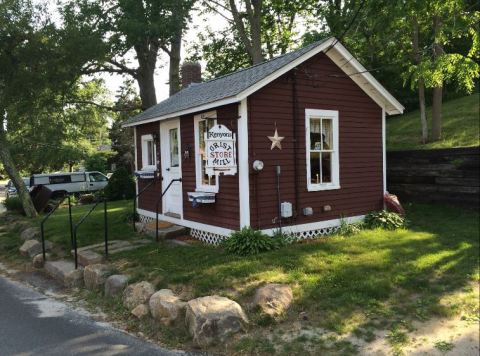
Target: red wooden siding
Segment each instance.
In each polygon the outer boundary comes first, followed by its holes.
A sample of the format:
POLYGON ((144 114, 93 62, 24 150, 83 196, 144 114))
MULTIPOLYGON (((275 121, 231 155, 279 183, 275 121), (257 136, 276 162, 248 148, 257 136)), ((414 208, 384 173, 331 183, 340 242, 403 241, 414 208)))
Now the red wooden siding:
MULTIPOLYGON (((194 122, 193 115, 181 116, 181 136, 182 154, 190 146, 190 158, 182 160, 183 205, 184 219, 231 229, 239 229, 239 205, 238 196, 239 192, 238 179, 238 174, 234 176, 221 176, 219 182, 219 193, 216 194, 216 204, 201 204, 194 209, 188 199, 187 192, 191 192, 195 191, 196 185, 195 160, 194 122)), ((233 104, 217 108, 217 122, 226 126, 233 132, 237 132, 238 108, 238 104, 233 104)))
MULTIPOLYGON (((154 134, 154 133, 159 134, 159 122, 154 122, 136 126, 136 134, 137 166, 138 170, 142 169, 142 158, 141 135, 154 134)), ((148 188, 139 198, 138 204, 140 209, 142 209, 154 212, 157 199, 161 196, 161 182, 160 182, 148 188)), ((139 191, 152 181, 148 179, 138 179, 138 187, 139 191)), ((157 142, 157 161, 161 162, 160 161, 160 150, 157 142)), ((160 214, 162 211, 162 207, 160 202, 159 208, 160 214)), ((160 164, 158 168, 160 171, 160 164)))
POLYGON ((300 224, 363 214, 373 210, 382 208, 383 184, 382 129, 382 109, 372 100, 323 53, 300 65, 297 71, 297 86, 298 110, 296 126, 298 143, 296 156, 294 152, 294 142, 293 97, 292 93, 293 81, 292 71, 277 79, 248 98, 249 118, 249 167, 256 158, 265 162, 265 168, 261 173, 250 173, 250 187, 251 225, 257 228, 269 228, 277 226, 271 222, 278 214, 275 173, 275 165, 281 165, 281 201, 290 201, 297 210, 296 220, 292 219, 284 224, 300 224), (340 189, 324 191, 308 192, 307 187, 305 132, 305 108, 339 111, 340 189), (273 135, 276 123, 280 136, 286 136, 282 143, 282 150, 270 150, 270 142, 266 136, 273 135), (304 217, 301 210, 305 207, 312 207, 314 212, 312 216, 304 217), (298 207, 295 207, 295 184, 298 184, 298 207), (325 205, 331 205, 331 212, 322 212, 325 205), (295 183, 294 170, 295 161, 297 165, 297 180, 295 183))

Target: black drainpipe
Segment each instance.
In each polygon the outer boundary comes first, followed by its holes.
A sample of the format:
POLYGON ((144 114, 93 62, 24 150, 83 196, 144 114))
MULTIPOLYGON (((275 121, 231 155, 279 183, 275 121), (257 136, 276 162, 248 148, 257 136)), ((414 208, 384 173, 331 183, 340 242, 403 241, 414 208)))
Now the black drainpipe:
POLYGON ((294 68, 292 72, 293 81, 292 82, 292 99, 293 121, 293 129, 294 159, 294 174, 295 196, 295 205, 294 218, 296 218, 299 212, 299 195, 298 172, 298 161, 297 157, 298 149, 297 128, 298 116, 298 106, 297 83, 297 68, 294 68))

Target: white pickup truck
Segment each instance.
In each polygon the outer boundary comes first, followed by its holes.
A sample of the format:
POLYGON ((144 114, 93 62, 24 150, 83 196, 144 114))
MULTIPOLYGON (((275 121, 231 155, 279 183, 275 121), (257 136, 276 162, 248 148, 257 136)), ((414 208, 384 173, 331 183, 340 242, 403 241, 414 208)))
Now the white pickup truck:
POLYGON ((39 185, 43 185, 52 191, 54 196, 62 195, 66 193, 80 193, 97 191, 105 188, 108 183, 108 177, 101 173, 95 171, 93 172, 67 172, 48 174, 35 174, 30 177, 30 187, 34 187, 39 185))

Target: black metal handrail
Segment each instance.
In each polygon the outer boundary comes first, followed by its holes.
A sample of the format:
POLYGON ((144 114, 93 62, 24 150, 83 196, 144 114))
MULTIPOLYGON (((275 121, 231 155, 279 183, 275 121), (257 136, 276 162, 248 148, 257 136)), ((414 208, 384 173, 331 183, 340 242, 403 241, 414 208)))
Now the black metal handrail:
MULTIPOLYGON (((78 267, 78 263, 77 242, 77 231, 79 227, 95 209, 102 201, 97 201, 94 205, 75 225, 73 229, 73 242, 75 262, 75 269, 79 268, 78 267)), ((106 198, 103 199, 104 207, 104 228, 105 250, 105 258, 108 258, 108 232, 107 209, 107 202, 106 198)))
POLYGON ((175 178, 177 179, 172 179, 165 190, 164 190, 159 198, 156 203, 156 242, 160 241, 159 240, 158 231, 158 227, 159 209, 159 205, 163 197, 168 190, 174 182, 182 182, 182 178, 175 178))
POLYGON ((133 200, 133 213, 132 220, 133 228, 134 232, 136 232, 136 228, 135 223, 136 222, 135 218, 137 213, 136 210, 136 202, 138 197, 143 193, 151 186, 155 184, 156 184, 158 178, 157 177, 157 171, 155 171, 155 176, 153 180, 153 181, 148 184, 137 194, 135 196, 133 200))
MULTIPOLYGON (((65 199, 65 195, 62 200, 49 212, 47 214, 42 220, 40 224, 41 235, 42 251, 43 260, 45 263, 46 259, 45 239, 44 226, 45 223, 49 218, 63 202, 65 199)), ((71 241, 73 244, 73 231, 72 227, 73 225, 72 221, 71 208, 71 200, 70 195, 67 195, 68 199, 69 211, 69 217, 70 227, 71 241)))

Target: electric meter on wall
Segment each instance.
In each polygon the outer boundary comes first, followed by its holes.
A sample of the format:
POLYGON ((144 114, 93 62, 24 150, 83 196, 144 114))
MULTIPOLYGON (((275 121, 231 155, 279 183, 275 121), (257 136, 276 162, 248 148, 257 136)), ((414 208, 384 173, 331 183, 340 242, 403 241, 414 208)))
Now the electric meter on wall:
POLYGON ((288 202, 285 202, 281 203, 281 217, 283 218, 287 218, 292 217, 293 214, 292 209, 292 203, 288 202))

